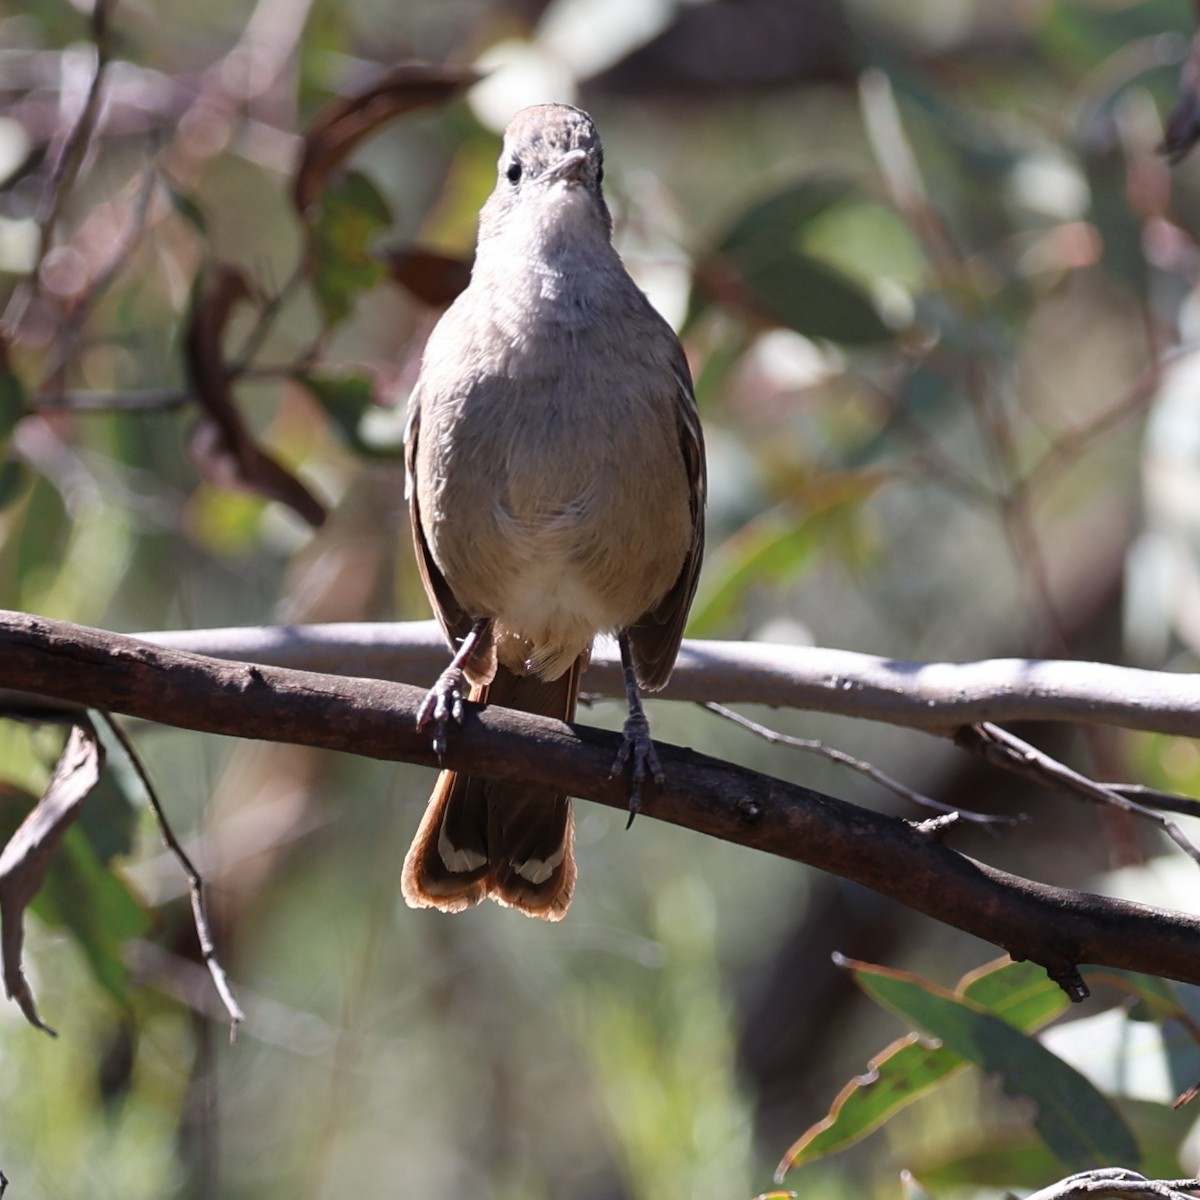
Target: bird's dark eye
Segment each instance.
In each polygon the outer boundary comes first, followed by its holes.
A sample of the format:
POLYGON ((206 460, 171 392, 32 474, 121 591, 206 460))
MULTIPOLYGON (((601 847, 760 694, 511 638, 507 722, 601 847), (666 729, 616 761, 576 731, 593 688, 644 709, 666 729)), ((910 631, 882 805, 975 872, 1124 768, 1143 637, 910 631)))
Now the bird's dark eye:
POLYGON ((514 185, 520 180, 522 173, 522 167, 519 161, 514 159, 507 168, 506 173, 507 179, 514 185))

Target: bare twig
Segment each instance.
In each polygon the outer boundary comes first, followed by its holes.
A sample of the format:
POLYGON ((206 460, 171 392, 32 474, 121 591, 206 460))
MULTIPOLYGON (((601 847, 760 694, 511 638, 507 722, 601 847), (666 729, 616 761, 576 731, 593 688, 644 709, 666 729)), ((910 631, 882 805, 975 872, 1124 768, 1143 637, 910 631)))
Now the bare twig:
MULTIPOLYGON (((647 792, 645 815, 836 873, 1041 965, 1078 1000, 1085 993, 1072 985, 1081 963, 1124 968, 1200 984, 1200 918, 1021 879, 958 853, 940 839, 922 836, 910 823, 684 749, 658 743, 667 779, 647 792)), ((219 660, 169 650, 124 636, 25 614, 0 612, 0 683, 197 731, 308 745, 385 759, 438 765, 430 741, 415 726, 425 689, 219 660)), ((445 767, 495 779, 517 780, 625 810, 629 801, 624 784, 609 773, 620 735, 489 706, 471 705, 445 751, 445 767)))
POLYGON ((76 120, 60 145, 42 193, 37 214, 38 242, 33 269, 23 285, 14 292, 2 324, 11 331, 19 324, 30 302, 38 292, 41 267, 49 251, 63 205, 72 187, 90 141, 100 109, 105 75, 110 61, 110 44, 108 23, 110 0, 95 0, 90 24, 95 53, 95 69, 83 104, 76 120))
POLYGON ((815 739, 807 739, 785 734, 754 721, 716 702, 704 702, 702 707, 750 731, 772 743, 785 745, 821 756, 866 776, 901 798, 914 804, 990 827, 996 824, 1013 825, 1025 820, 1025 816, 1008 816, 976 813, 951 806, 916 791, 870 764, 815 739))
POLYGON ((1114 1167, 1094 1169, 1069 1176, 1048 1187, 1032 1193, 1026 1200, 1077 1200, 1084 1197, 1094 1200, 1111 1197, 1117 1200, 1143 1200, 1147 1197, 1156 1197, 1162 1200, 1192 1200, 1188 1194, 1200 1189, 1200 1179, 1152 1180, 1127 1168, 1114 1167))
POLYGON ((184 406, 194 401, 194 393, 187 389, 169 388, 152 388, 121 392, 78 390, 74 389, 35 397, 30 404, 37 411, 117 412, 122 411, 170 411, 184 406))
MULTIPOLYGON (((136 188, 129 218, 124 231, 113 247, 106 264, 95 277, 83 298, 75 305, 70 317, 58 334, 54 359, 45 377, 44 387, 61 377, 76 349, 80 333, 88 317, 128 262, 129 256, 141 238, 158 179, 153 160, 146 165, 136 188)), ((122 191, 130 191, 132 183, 122 191)))
POLYGON ((1042 783, 1063 789, 1096 803, 1106 804, 1156 823, 1190 857, 1200 865, 1200 851, 1186 837, 1176 824, 1157 811, 1081 774, 1007 731, 989 722, 963 727, 955 737, 956 744, 978 753, 987 760, 1042 783))
POLYGON ((1152 809, 1175 812, 1200 819, 1200 800, 1167 792, 1144 785, 1115 782, 1103 782, 1102 786, 1109 790, 1152 809))
POLYGON ((144 789, 164 842, 187 876, 194 923, 202 958, 206 965, 216 990, 230 1019, 230 1042, 234 1042, 240 1025, 244 1020, 244 1014, 232 992, 227 975, 219 959, 211 933, 204 902, 202 878, 173 831, 150 777, 135 747, 123 728, 108 712, 101 710, 100 715, 124 751, 144 789))
MULTIPOLYGON (((922 730, 951 738, 961 726, 986 721, 1001 723, 1029 720, 1090 723, 1190 737, 1200 731, 1200 678, 1193 674, 1145 670, 1096 662, 1035 659, 995 659, 966 662, 915 662, 825 647, 689 639, 685 640, 672 678, 660 696, 672 700, 750 704, 805 709, 922 730)), ((446 665, 450 655, 437 623, 426 621, 346 623, 150 632, 136 636, 157 646, 219 658, 345 675, 368 676, 428 686, 446 665)), ((614 646, 598 644, 582 686, 588 691, 608 697, 623 697, 624 686, 614 646)), ((5 708, 36 707, 35 697, 7 697, 5 708)), ((0 630, 9 622, 29 618, 0 610, 0 630)))
MULTIPOLYGON (((234 356, 229 368, 230 377, 237 377, 248 372, 254 359, 270 333, 276 317, 290 298, 294 295, 307 276, 303 256, 286 281, 273 294, 269 295, 259 309, 253 326, 247 335, 238 353, 234 356)), ((296 364, 292 364, 292 371, 296 370, 296 364)))

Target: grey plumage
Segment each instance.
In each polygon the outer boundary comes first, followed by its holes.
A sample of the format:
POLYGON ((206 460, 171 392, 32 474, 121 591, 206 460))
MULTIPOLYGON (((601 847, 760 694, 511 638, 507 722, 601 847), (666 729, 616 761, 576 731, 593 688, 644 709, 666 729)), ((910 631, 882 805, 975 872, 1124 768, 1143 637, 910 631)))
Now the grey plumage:
MULTIPOLYGON (((506 133, 496 188, 481 212, 478 249, 470 286, 446 312, 430 338, 410 407, 408 453, 410 510, 419 565, 434 610, 453 645, 478 628, 478 645, 430 694, 444 697, 467 680, 472 697, 571 719, 581 671, 597 632, 626 635, 639 683, 652 691, 666 684, 695 590, 703 545, 704 455, 688 366, 676 337, 630 278, 611 242, 611 221, 600 188, 604 158, 591 118, 569 106, 545 105, 518 113, 506 133)), ((536 915, 561 917, 573 887, 569 805, 555 794, 458 780, 445 773, 404 867, 404 895, 410 904, 457 909, 488 895, 536 915), (514 887, 523 862, 552 862, 562 860, 548 877, 514 887), (455 830, 472 829, 473 853, 455 856, 455 830)))

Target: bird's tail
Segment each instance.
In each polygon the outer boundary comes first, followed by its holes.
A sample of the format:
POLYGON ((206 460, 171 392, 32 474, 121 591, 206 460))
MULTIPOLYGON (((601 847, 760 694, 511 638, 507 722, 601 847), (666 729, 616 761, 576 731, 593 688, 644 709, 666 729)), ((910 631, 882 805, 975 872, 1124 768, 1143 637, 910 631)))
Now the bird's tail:
MULTIPOLYGON (((455 913, 488 898, 537 918, 556 921, 564 917, 574 889, 573 822, 569 798, 552 790, 473 777, 450 771, 441 772, 404 864, 401 881, 403 897, 410 907, 432 907, 455 913)), ((531 675, 516 675, 500 664, 490 685, 472 687, 469 699, 569 721, 574 718, 579 682, 587 658, 583 654, 563 676, 550 682, 531 675)))

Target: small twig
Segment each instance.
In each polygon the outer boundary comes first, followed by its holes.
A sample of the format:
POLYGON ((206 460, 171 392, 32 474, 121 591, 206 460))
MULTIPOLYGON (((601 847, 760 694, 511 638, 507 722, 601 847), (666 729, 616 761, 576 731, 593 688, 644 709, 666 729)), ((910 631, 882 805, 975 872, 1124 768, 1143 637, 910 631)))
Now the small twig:
POLYGON ((894 779, 871 764, 831 747, 816 739, 806 739, 784 734, 752 720, 716 702, 703 702, 700 706, 754 733, 772 743, 787 745, 803 751, 817 754, 866 776, 900 797, 914 804, 987 826, 999 824, 1014 825, 1027 819, 1025 815, 1009 816, 976 813, 951 806, 927 796, 894 779))
POLYGON ((43 388, 52 381, 60 378, 75 351, 81 330, 88 317, 128 262, 129 256, 141 238, 158 179, 153 160, 147 164, 137 188, 129 221, 113 249, 104 268, 98 272, 86 294, 74 308, 69 319, 62 328, 54 361, 46 374, 43 388))
POLYGON ((90 140, 100 108, 103 83, 110 59, 108 19, 110 0, 94 0, 91 22, 92 37, 96 53, 96 65, 82 108, 73 126, 63 141, 43 191, 37 213, 38 244, 33 268, 23 286, 14 292, 3 322, 12 331, 18 326, 29 304, 38 291, 41 268, 48 253, 66 196, 70 191, 90 140))
POLYGON ((1064 789, 1093 802, 1110 805, 1158 824, 1181 849, 1200 865, 1200 852, 1186 837, 1177 825, 1149 806, 1138 803, 1120 792, 1088 778, 1000 727, 987 721, 963 727, 954 735, 956 744, 979 753, 987 760, 1042 783, 1064 789))
POLYGON ((187 389, 171 388, 149 388, 120 392, 81 390, 66 390, 52 394, 38 396, 32 400, 31 407, 36 411, 81 411, 94 412, 131 411, 170 411, 184 406, 194 401, 194 393, 187 389))
POLYGON ((303 256, 289 277, 273 295, 269 296, 259 310, 255 322, 238 353, 234 356, 229 368, 230 376, 240 376, 248 371, 254 358, 261 349, 272 328, 276 316, 306 278, 307 273, 305 260, 303 256))
POLYGON ((1200 800, 1167 792, 1144 785, 1108 782, 1104 782, 1102 786, 1126 798, 1144 804, 1147 808, 1174 812, 1193 817, 1200 818, 1200 800))
POLYGON ((1151 1180, 1127 1168, 1114 1167, 1094 1169, 1069 1176, 1044 1189, 1033 1193, 1025 1200, 1073 1200, 1080 1197, 1096 1198, 1100 1197, 1127 1198, 1142 1200, 1148 1196, 1159 1197, 1163 1200, 1192 1200, 1187 1194, 1200 1188, 1200 1179, 1151 1180))
POLYGON ((108 713, 100 712, 102 719, 120 744, 144 788, 165 844, 178 861, 187 877, 195 927, 202 956, 230 1019, 230 1042, 235 1042, 238 1028, 244 1020, 244 1014, 232 992, 227 976, 220 962, 211 934, 203 897, 203 882, 199 873, 174 833, 146 769, 132 742, 118 722, 108 713))
POLYGON ((1040 458, 1024 473, 1023 484, 1031 490, 1041 488, 1053 473, 1063 471, 1082 456, 1095 442, 1143 414, 1158 390, 1165 369, 1197 352, 1195 346, 1183 346, 1158 356, 1133 380, 1113 403, 1085 424, 1059 433, 1040 458))

